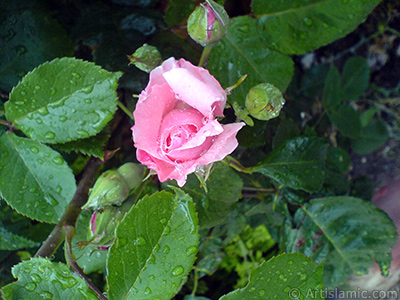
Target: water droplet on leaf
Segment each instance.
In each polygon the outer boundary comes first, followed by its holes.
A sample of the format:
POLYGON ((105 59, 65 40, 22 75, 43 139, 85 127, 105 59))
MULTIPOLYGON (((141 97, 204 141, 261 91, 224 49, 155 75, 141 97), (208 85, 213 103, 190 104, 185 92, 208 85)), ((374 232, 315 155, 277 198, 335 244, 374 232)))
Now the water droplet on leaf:
POLYGON ((171 273, 173 276, 177 276, 181 275, 184 271, 184 268, 183 267, 179 265, 180 266, 175 266, 177 267, 173 268, 171 273))

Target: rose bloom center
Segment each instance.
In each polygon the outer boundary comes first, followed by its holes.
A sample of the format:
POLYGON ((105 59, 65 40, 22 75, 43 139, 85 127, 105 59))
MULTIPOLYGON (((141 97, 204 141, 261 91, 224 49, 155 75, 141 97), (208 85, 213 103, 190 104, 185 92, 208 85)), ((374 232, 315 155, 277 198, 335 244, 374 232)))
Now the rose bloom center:
POLYGON ((160 128, 159 141, 162 155, 174 162, 180 163, 186 161, 195 159, 201 156, 212 145, 212 138, 207 136, 200 132, 206 122, 206 118, 197 110, 192 108, 173 109, 164 117, 160 128))

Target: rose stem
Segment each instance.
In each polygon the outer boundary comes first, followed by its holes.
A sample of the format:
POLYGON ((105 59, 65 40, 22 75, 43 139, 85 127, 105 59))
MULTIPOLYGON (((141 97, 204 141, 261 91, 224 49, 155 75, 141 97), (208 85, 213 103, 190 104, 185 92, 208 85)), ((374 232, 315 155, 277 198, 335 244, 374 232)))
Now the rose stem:
POLYGON ((0 118, 0 124, 3 125, 10 127, 12 126, 12 123, 10 122, 6 122, 8 121, 2 120, 0 118))
POLYGON ((118 100, 117 103, 120 109, 127 115, 128 115, 129 118, 134 121, 133 113, 129 111, 129 110, 122 102, 118 100))
POLYGON ((89 190, 93 183, 96 174, 102 164, 101 160, 97 158, 91 157, 87 163, 84 172, 80 181, 78 185, 75 193, 71 201, 68 205, 61 219, 39 249, 35 255, 35 257, 50 257, 56 250, 64 240, 64 226, 75 226, 76 221, 81 212, 81 207, 87 202, 89 190))
POLYGON ((66 237, 65 246, 66 255, 68 262, 72 267, 75 271, 75 272, 79 274, 81 278, 83 278, 87 284, 97 295, 99 299, 104 300, 108 300, 103 294, 92 282, 84 273, 83 271, 76 262, 76 261, 71 249, 71 243, 73 238, 75 234, 75 228, 69 225, 64 225, 66 237))
POLYGON ((207 46, 209 47, 204 47, 203 50, 198 66, 200 67, 204 67, 208 59, 210 54, 213 47, 214 46, 207 46))

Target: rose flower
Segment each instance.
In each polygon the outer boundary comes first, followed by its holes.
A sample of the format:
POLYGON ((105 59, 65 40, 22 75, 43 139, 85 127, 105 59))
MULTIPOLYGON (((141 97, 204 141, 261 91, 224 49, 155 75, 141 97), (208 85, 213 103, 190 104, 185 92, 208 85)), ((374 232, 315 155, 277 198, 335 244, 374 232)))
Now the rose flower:
POLYGON ((134 114, 135 124, 132 128, 134 144, 137 149, 137 158, 140 162, 156 172, 161 183, 172 178, 177 181, 179 186, 184 186, 188 174, 195 172, 197 168, 222 160, 226 156, 234 151, 238 144, 236 137, 237 132, 243 127, 245 123, 237 123, 221 125, 215 117, 222 117, 226 101, 226 93, 219 83, 207 70, 193 65, 183 59, 177 60, 170 58, 150 73, 150 80, 145 90, 141 92, 134 114))

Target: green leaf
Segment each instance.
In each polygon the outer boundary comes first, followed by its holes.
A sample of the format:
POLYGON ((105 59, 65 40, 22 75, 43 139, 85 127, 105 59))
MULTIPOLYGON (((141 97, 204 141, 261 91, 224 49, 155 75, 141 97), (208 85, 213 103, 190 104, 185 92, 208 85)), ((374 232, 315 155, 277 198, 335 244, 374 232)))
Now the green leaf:
POLYGON ((210 71, 220 82, 222 86, 226 88, 235 84, 239 78, 246 74, 249 74, 245 81, 237 88, 229 98, 231 103, 237 102, 244 107, 244 101, 248 91, 252 87, 261 83, 270 83, 277 87, 281 92, 285 91, 291 80, 294 71, 293 62, 290 57, 269 49, 263 40, 257 28, 255 20, 248 16, 237 17, 232 19, 226 36, 213 47, 207 66, 210 71), (263 49, 259 52, 257 49, 263 49))
POLYGON ((76 189, 75 180, 71 170, 66 163, 60 154, 49 147, 38 142, 25 138, 18 137, 12 133, 4 133, 0 139, 0 196, 12 207, 18 212, 28 217, 42 222, 57 223, 64 212, 69 201, 71 200, 76 189))
POLYGON ((336 195, 342 195, 349 191, 349 181, 345 174, 348 170, 350 166, 351 160, 347 152, 342 149, 337 147, 329 146, 328 148, 326 162, 325 167, 325 180, 324 185, 330 188, 334 191, 336 195))
POLYGON ((199 241, 198 228, 198 221, 191 198, 176 188, 176 195, 165 192, 161 192, 145 197, 128 212, 116 230, 116 239, 110 250, 107 265, 108 272, 107 283, 109 288, 108 293, 110 299, 152 299, 169 300, 181 287, 195 260, 199 241))
POLYGON ((314 263, 311 259, 301 254, 283 254, 273 258, 263 263, 251 273, 248 285, 245 288, 236 290, 220 298, 220 300, 249 300, 290 299, 325 299, 323 291, 322 281, 323 277, 323 265, 314 263))
POLYGON ((308 137, 297 137, 282 144, 269 154, 267 158, 257 166, 250 168, 250 171, 260 173, 276 181, 280 184, 294 189, 298 189, 310 192, 316 192, 321 189, 324 179, 324 167, 327 145, 324 140, 318 138, 308 137))
POLYGON ((95 135, 110 121, 117 107, 117 98, 116 94, 117 82, 122 73, 111 73, 104 70, 92 63, 72 58, 62 58, 45 63, 26 75, 20 83, 12 90, 9 101, 5 104, 6 118, 31 138, 45 143, 62 143, 95 135))
POLYGON ((0 250, 4 250, 13 251, 18 250, 24 248, 30 248, 39 246, 39 243, 37 243, 26 238, 15 234, 2 227, 0 227, 0 250))
POLYGON ((166 11, 164 18, 166 22, 170 27, 178 25, 182 22, 187 18, 188 18, 191 13, 194 10, 196 1, 192 0, 171 0, 166 11))
POLYGON ((328 111, 328 116, 331 121, 338 129, 344 136, 356 139, 360 136, 361 129, 361 125, 360 114, 353 109, 349 104, 343 103, 345 104, 340 104, 333 109, 328 111))
POLYGON ((391 258, 390 252, 397 239, 396 229, 388 215, 370 203, 357 198, 349 197, 330 197, 326 198, 315 199, 298 210, 294 217, 295 228, 290 231, 287 244, 286 251, 303 253, 319 262, 325 259, 325 281, 326 287, 333 287, 340 286, 351 274, 366 274, 375 261, 381 266, 382 270, 386 272, 390 266, 391 258))
POLYGON ((339 72, 337 68, 333 65, 332 65, 329 70, 327 75, 326 78, 323 90, 323 103, 324 107, 329 109, 334 108, 340 104, 342 100, 342 94, 341 77, 339 72))
POLYGON ((76 299, 82 300, 91 299, 95 300, 98 299, 95 293, 89 288, 81 277, 70 271, 66 265, 61 263, 53 263, 44 258, 32 258, 13 267, 12 272, 13 276, 19 280, 10 284, 2 288, 1 293, 5 300, 34 300, 51 299, 55 300, 76 299))
POLYGON ((269 45, 287 54, 302 54, 328 44, 346 35, 354 30, 359 24, 363 22, 371 11, 379 4, 380 0, 361 0, 357 1, 339 0, 306 0, 292 1, 270 0, 252 0, 252 10, 258 17, 258 23, 261 27, 263 36, 269 45))
POLYGON ((87 156, 92 156, 97 157, 103 160, 104 158, 104 148, 106 143, 110 136, 109 131, 107 130, 96 135, 88 138, 75 141, 68 142, 63 144, 57 144, 53 146, 55 149, 69 153, 73 151, 77 153, 81 153, 87 156))
POLYGON ((47 13, 37 10, 21 10, 15 9, 9 12, 3 24, 0 23, 0 58, 0 88, 6 91, 10 91, 26 73, 36 67, 40 64, 58 57, 73 55, 73 43, 62 26, 47 13))
POLYGON ((389 135, 384 121, 377 120, 372 122, 365 127, 361 129, 360 138, 352 140, 352 147, 355 152, 361 155, 369 153, 374 151, 380 148, 387 140, 389 137, 389 135))
POLYGON ((352 57, 347 60, 344 66, 342 74, 342 100, 353 101, 351 100, 356 100, 365 93, 368 87, 369 83, 370 71, 367 60, 364 58, 355 56, 357 57, 352 57))
POLYGON ((201 228, 209 228, 217 225, 223 222, 232 211, 232 207, 241 197, 241 191, 243 187, 243 182, 239 175, 233 170, 227 166, 221 163, 216 163, 206 183, 208 192, 205 192, 204 189, 199 187, 200 183, 194 175, 190 175, 186 184, 182 189, 192 197, 196 204, 196 209, 198 213, 201 228))

